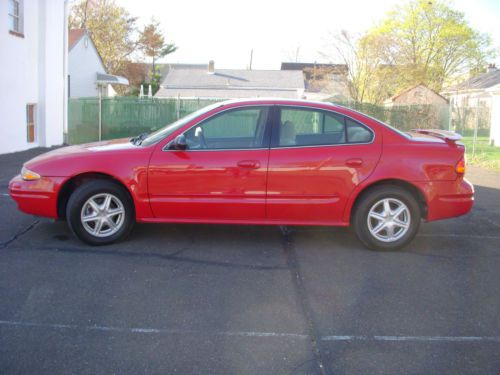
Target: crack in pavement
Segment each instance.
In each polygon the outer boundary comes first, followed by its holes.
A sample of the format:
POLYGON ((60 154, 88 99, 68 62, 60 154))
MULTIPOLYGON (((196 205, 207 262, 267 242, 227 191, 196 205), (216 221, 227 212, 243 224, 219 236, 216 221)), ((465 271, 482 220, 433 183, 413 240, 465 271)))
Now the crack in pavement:
POLYGON ((40 221, 39 219, 36 219, 28 226, 17 233, 8 240, 4 242, 0 243, 0 249, 4 249, 5 248, 22 236, 33 229, 40 221))
MULTIPOLYGON (((94 255, 108 255, 121 257, 152 258, 164 259, 165 260, 195 264, 215 266, 227 268, 257 270, 269 270, 271 271, 276 270, 278 271, 287 270, 287 267, 275 265, 258 265, 239 263, 234 263, 215 261, 196 259, 188 257, 181 257, 174 254, 179 253, 179 250, 171 254, 164 254, 139 252, 123 251, 115 249, 105 250, 92 248, 72 247, 65 247, 43 246, 32 245, 29 249, 22 248, 23 252, 27 250, 48 251, 70 253, 78 253, 94 255)), ((11 250, 17 250, 14 246, 11 250)), ((183 251, 185 249, 179 249, 183 251)))
POLYGON ((500 224, 499 224, 496 222, 492 220, 487 217, 484 217, 485 220, 491 224, 499 228, 500 228, 500 224))
POLYGON ((293 240, 291 235, 292 230, 285 226, 279 226, 282 234, 282 245, 285 255, 288 267, 292 276, 292 281, 296 296, 303 311, 308 327, 310 340, 313 352, 320 374, 325 375, 329 373, 328 369, 324 366, 324 362, 321 350, 319 345, 320 339, 313 317, 313 313, 309 302, 300 269, 295 249, 293 245, 293 240))

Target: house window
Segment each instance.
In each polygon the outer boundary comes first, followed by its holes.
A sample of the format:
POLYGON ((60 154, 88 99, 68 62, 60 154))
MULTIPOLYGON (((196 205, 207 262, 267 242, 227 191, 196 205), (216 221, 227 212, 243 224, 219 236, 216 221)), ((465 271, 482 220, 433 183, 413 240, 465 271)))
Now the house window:
POLYGON ((31 143, 35 142, 36 118, 36 104, 27 104, 26 110, 27 126, 27 143, 31 143))
POLYGON ((19 34, 23 34, 23 19, 22 15, 23 13, 22 4, 23 6, 22 0, 9 0, 8 14, 9 18, 9 27, 10 31, 19 34))

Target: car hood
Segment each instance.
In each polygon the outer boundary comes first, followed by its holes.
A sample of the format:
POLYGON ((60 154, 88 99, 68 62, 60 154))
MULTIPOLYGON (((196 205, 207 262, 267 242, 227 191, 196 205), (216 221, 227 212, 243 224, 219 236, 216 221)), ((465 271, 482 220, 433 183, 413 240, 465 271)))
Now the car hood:
POLYGON ((24 167, 37 173, 43 176, 63 177, 70 176, 87 171, 91 171, 101 173, 110 173, 114 171, 113 166, 122 165, 129 163, 142 165, 146 165, 151 151, 151 147, 142 147, 133 145, 128 139, 112 140, 58 148, 34 158, 25 163, 24 167))
POLYGON ((73 156, 83 156, 87 154, 105 153, 115 151, 128 151, 132 149, 137 149, 138 147, 133 145, 128 138, 124 139, 118 139, 71 146, 61 147, 38 156, 28 161, 25 165, 28 168, 45 161, 64 159, 73 156))

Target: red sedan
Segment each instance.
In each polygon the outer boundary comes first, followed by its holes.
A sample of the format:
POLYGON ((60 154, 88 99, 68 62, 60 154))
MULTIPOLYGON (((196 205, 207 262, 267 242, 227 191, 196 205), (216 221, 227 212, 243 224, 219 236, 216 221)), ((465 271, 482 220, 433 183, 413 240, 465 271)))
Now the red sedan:
POLYGON ((474 198, 473 186, 464 178, 465 166, 464 147, 456 133, 438 130, 420 130, 404 133, 358 112, 336 105, 295 100, 257 99, 224 102, 209 106, 151 134, 137 137, 61 148, 44 154, 25 163, 21 173, 10 182, 9 191, 21 211, 34 215, 67 220, 70 228, 81 240, 94 245, 108 244, 126 236, 136 222, 216 223, 237 224, 353 226, 358 238, 369 248, 383 250, 398 249, 408 243, 417 233, 421 220, 431 221, 459 216, 470 212, 474 198))

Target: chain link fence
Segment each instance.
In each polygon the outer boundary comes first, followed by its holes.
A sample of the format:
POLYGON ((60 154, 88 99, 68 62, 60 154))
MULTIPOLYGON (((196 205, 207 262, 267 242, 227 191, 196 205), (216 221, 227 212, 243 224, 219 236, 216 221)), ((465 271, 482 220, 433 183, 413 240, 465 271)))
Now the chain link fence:
POLYGON ((182 117, 208 105, 216 102, 216 100, 190 99, 169 99, 116 97, 117 98, 102 98, 100 104, 98 98, 86 98, 70 99, 68 109, 68 144, 78 144, 102 140, 135 136, 144 132, 151 132, 177 120, 182 117))
POLYGON ((450 109, 451 115, 451 129, 467 137, 477 136, 484 137, 488 137, 490 133, 491 121, 491 111, 490 107, 484 106, 477 106, 457 107, 455 106, 450 109))
POLYGON ((401 130, 406 131, 419 128, 422 129, 444 129, 446 130, 450 128, 450 110, 448 105, 408 105, 386 106, 368 103, 352 102, 334 102, 334 103, 356 110, 401 130))
MULTIPOLYGON (((69 103, 68 126, 68 144, 79 144, 93 141, 134 136, 144 132, 150 132, 162 127, 192 112, 218 101, 203 99, 170 99, 118 97, 114 98, 103 98, 99 104, 99 98, 86 98, 70 99, 69 103)), ((488 136, 490 125, 490 113, 488 107, 468 107, 452 108, 448 105, 403 105, 390 107, 368 103, 348 102, 335 102, 341 105, 359 111, 404 131, 419 128, 433 128, 454 130, 465 136, 475 137, 488 136)))

